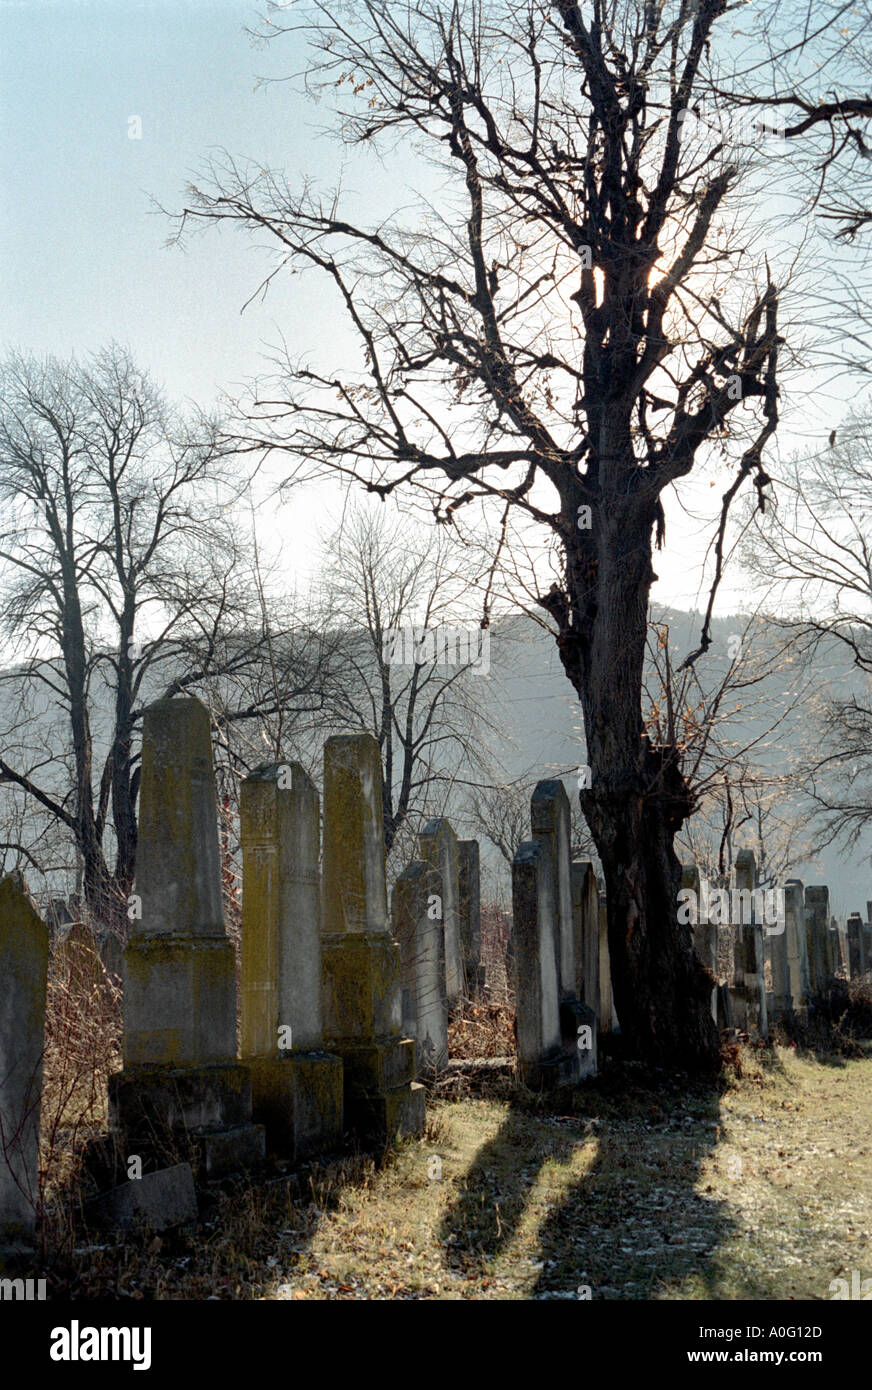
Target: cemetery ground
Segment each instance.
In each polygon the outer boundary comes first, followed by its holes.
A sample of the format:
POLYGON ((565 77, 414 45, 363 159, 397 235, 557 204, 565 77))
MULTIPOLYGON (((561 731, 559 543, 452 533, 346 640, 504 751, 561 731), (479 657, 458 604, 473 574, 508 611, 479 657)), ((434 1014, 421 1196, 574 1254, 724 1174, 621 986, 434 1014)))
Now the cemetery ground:
MULTIPOLYGON (((464 1070, 456 1065, 429 1087, 427 1132, 376 1157, 353 1150, 288 1173, 278 1168, 214 1186, 201 1203, 201 1224, 161 1235, 124 1239, 61 1229, 60 1206, 49 1221, 49 1240, 67 1233, 73 1250, 49 1256, 50 1297, 65 1299, 363 1300, 368 1299, 827 1300, 833 1279, 872 1278, 872 1048, 866 1027, 838 1047, 791 1045, 728 1048, 718 1081, 704 1084, 607 1057, 597 1080, 543 1097, 517 1087, 508 1065, 464 1070)), ((869 1014, 868 987, 857 1001, 869 1014)))

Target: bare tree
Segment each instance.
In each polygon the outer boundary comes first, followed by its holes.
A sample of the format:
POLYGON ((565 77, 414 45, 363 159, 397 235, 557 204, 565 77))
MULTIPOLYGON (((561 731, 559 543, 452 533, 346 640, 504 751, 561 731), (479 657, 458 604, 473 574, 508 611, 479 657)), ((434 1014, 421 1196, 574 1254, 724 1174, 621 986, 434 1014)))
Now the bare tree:
MULTIPOLYGON (((662 494, 718 446, 735 472, 721 502, 720 536, 736 492, 751 481, 762 501, 768 480, 761 455, 777 424, 778 290, 760 260, 758 269, 725 222, 740 182, 741 160, 681 143, 682 121, 699 88, 706 88, 726 0, 578 4, 576 0, 416 0, 362 0, 353 6, 316 0, 305 9, 315 55, 311 77, 348 95, 340 130, 347 141, 390 149, 407 137, 446 171, 441 216, 429 203, 413 226, 388 215, 369 226, 343 216, 337 199, 296 191, 279 175, 224 159, 198 180, 181 220, 237 221, 274 238, 281 263, 310 266, 324 276, 360 343, 360 368, 289 364, 285 378, 258 393, 241 436, 250 448, 285 449, 297 459, 296 477, 332 470, 384 497, 417 486, 443 522, 484 498, 502 518, 517 508, 554 533, 562 550, 563 575, 539 601, 553 618, 563 665, 582 703, 593 783, 581 796, 606 878, 615 1002, 626 1038, 641 1056, 688 1067, 713 1065, 718 1051, 706 977, 674 907, 680 872, 672 841, 691 809, 677 748, 652 745, 642 726, 642 681, 653 546, 664 541, 662 494)), ((269 34, 283 30, 271 11, 269 34)))
POLYGON ((180 415, 120 348, 113 347, 80 364, 11 356, 0 374, 0 467, 2 598, 0 617, 20 659, 0 677, 4 720, 0 780, 18 808, 38 815, 15 840, 14 855, 48 870, 55 861, 40 848, 40 839, 59 827, 76 852, 78 885, 96 919, 111 923, 123 915, 134 872, 139 762, 135 734, 144 701, 184 690, 207 692, 209 680, 222 677, 224 720, 249 717, 248 705, 231 704, 228 693, 263 658, 263 633, 255 621, 247 559, 234 507, 241 489, 214 420, 180 415))
POLYGON ((808 753, 806 787, 817 827, 816 850, 835 842, 851 849, 872 822, 872 753, 872 697, 869 684, 872 668, 872 411, 867 403, 847 418, 826 449, 810 455, 796 453, 784 467, 777 505, 764 518, 750 517, 742 552, 744 564, 754 583, 765 588, 775 614, 773 619, 796 660, 812 665, 821 693, 815 729, 814 750, 808 753))
POLYGON ((496 756, 488 748, 495 732, 492 685, 489 679, 488 632, 481 629, 473 607, 480 576, 474 558, 443 533, 431 534, 380 513, 354 509, 325 544, 320 624, 336 641, 336 674, 329 689, 327 718, 332 729, 366 729, 378 739, 382 757, 385 842, 389 852, 401 836, 401 852, 411 855, 415 835, 428 816, 444 814, 448 800, 491 775, 496 756))

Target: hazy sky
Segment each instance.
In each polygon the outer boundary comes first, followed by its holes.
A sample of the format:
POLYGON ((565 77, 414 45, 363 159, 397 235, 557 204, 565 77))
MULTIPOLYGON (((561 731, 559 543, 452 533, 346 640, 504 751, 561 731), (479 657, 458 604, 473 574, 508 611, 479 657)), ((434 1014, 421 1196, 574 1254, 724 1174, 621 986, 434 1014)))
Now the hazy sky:
MULTIPOLYGON (((329 186, 339 179, 356 207, 374 215, 399 201, 418 173, 410 158, 384 169, 371 157, 348 158, 338 145, 317 132, 328 120, 327 108, 307 102, 289 82, 258 85, 258 77, 295 74, 303 67, 304 49, 292 35, 265 47, 254 47, 243 29, 257 22, 258 9, 243 0, 0 0, 0 115, 3 131, 0 173, 0 270, 5 317, 0 345, 63 354, 88 351, 116 338, 175 395, 207 404, 261 369, 263 350, 283 339, 293 346, 338 330, 324 310, 316 280, 275 280, 266 301, 239 312, 270 263, 251 238, 231 229, 193 237, 183 250, 166 245, 171 223, 152 206, 181 207, 185 188, 209 153, 222 148, 283 170, 293 179, 312 173, 329 186)), ((661 578, 654 599, 686 608, 700 602, 698 566, 710 528, 693 525, 670 503, 670 551, 654 560, 661 578)), ((335 489, 308 490, 264 524, 270 540, 284 543, 289 572, 307 570, 315 531, 340 506, 335 489)), ((842 386, 809 402, 810 427, 823 435, 842 413, 842 386)), ((714 515, 707 479, 691 488, 690 500, 714 515)), ((740 591, 727 583, 719 609, 736 605, 740 591)))

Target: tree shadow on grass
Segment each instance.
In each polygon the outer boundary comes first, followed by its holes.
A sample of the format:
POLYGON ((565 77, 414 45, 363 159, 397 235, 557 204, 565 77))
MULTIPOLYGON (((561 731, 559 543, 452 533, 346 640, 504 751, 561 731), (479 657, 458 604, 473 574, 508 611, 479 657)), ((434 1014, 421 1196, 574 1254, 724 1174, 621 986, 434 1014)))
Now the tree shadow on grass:
POLYGON ((612 1062, 594 1083, 538 1101, 520 1091, 498 1133, 479 1150, 456 1200, 443 1218, 441 1233, 449 1265, 482 1278, 497 1271, 528 1288, 526 1296, 538 1298, 653 1298, 690 1280, 696 1297, 709 1297, 718 1280, 716 1253, 735 1228, 726 1203, 707 1192, 701 1171, 719 1141, 721 1085, 612 1062), (576 1156, 585 1170, 568 1185, 554 1172, 553 1200, 544 1188, 547 1164, 567 1165, 576 1156), (524 1217, 536 1218, 532 1203, 544 1210, 533 1231, 524 1217), (500 1261, 516 1240, 517 1268, 511 1260, 500 1261), (534 1288, 527 1283, 535 1267, 540 1269, 534 1288))

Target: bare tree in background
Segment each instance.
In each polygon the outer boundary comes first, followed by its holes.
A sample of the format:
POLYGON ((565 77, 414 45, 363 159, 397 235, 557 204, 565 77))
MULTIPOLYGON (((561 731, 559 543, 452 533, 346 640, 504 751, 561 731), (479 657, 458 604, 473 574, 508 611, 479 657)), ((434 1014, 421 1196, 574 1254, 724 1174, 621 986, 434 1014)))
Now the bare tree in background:
POLYGON ((777 505, 765 518, 751 517, 743 546, 743 560, 750 577, 768 593, 777 626, 795 658, 813 665, 822 692, 813 748, 808 751, 806 788, 814 813, 816 850, 833 843, 852 849, 872 823, 872 527, 872 411, 867 403, 847 418, 828 447, 812 455, 795 454, 783 468, 777 505), (848 657, 848 678, 838 656, 848 657))
POLYGON ((481 646, 490 636, 482 631, 474 608, 479 576, 474 558, 442 532, 429 533, 385 514, 354 509, 324 547, 320 626, 336 640, 336 678, 330 683, 328 720, 334 731, 367 730, 377 738, 382 756, 385 842, 389 852, 401 836, 401 852, 408 857, 414 853, 414 837, 428 816, 444 814, 448 800, 491 775, 496 730, 492 688, 481 646), (390 633, 414 635, 462 631, 468 639, 465 651, 453 643, 454 664, 428 658, 423 644, 417 660, 400 659, 416 655, 408 641, 402 650, 390 633))
MULTIPOLYGON (((18 660, 0 676, 2 734, 0 777, 12 815, 35 812, 10 846, 11 857, 47 872, 57 865, 58 829, 75 850, 80 888, 93 915, 104 924, 122 920, 134 873, 139 760, 135 734, 143 703, 162 695, 206 690, 220 676, 222 720, 250 718, 251 702, 239 703, 239 687, 255 666, 262 673, 264 643, 235 506, 242 489, 214 420, 179 414, 121 348, 112 347, 81 364, 11 356, 0 373, 0 580, 0 618, 18 660)), ((312 683, 298 661, 297 682, 312 683)))
POLYGON ((817 237, 803 290, 805 320, 815 328, 806 345, 807 361, 826 364, 831 371, 869 374, 872 370, 872 240, 872 5, 869 0, 758 0, 742 9, 732 61, 718 75, 712 90, 713 111, 705 114, 720 139, 720 117, 741 120, 770 152, 769 163, 777 166, 780 192, 787 205, 782 226, 813 226, 817 237))

